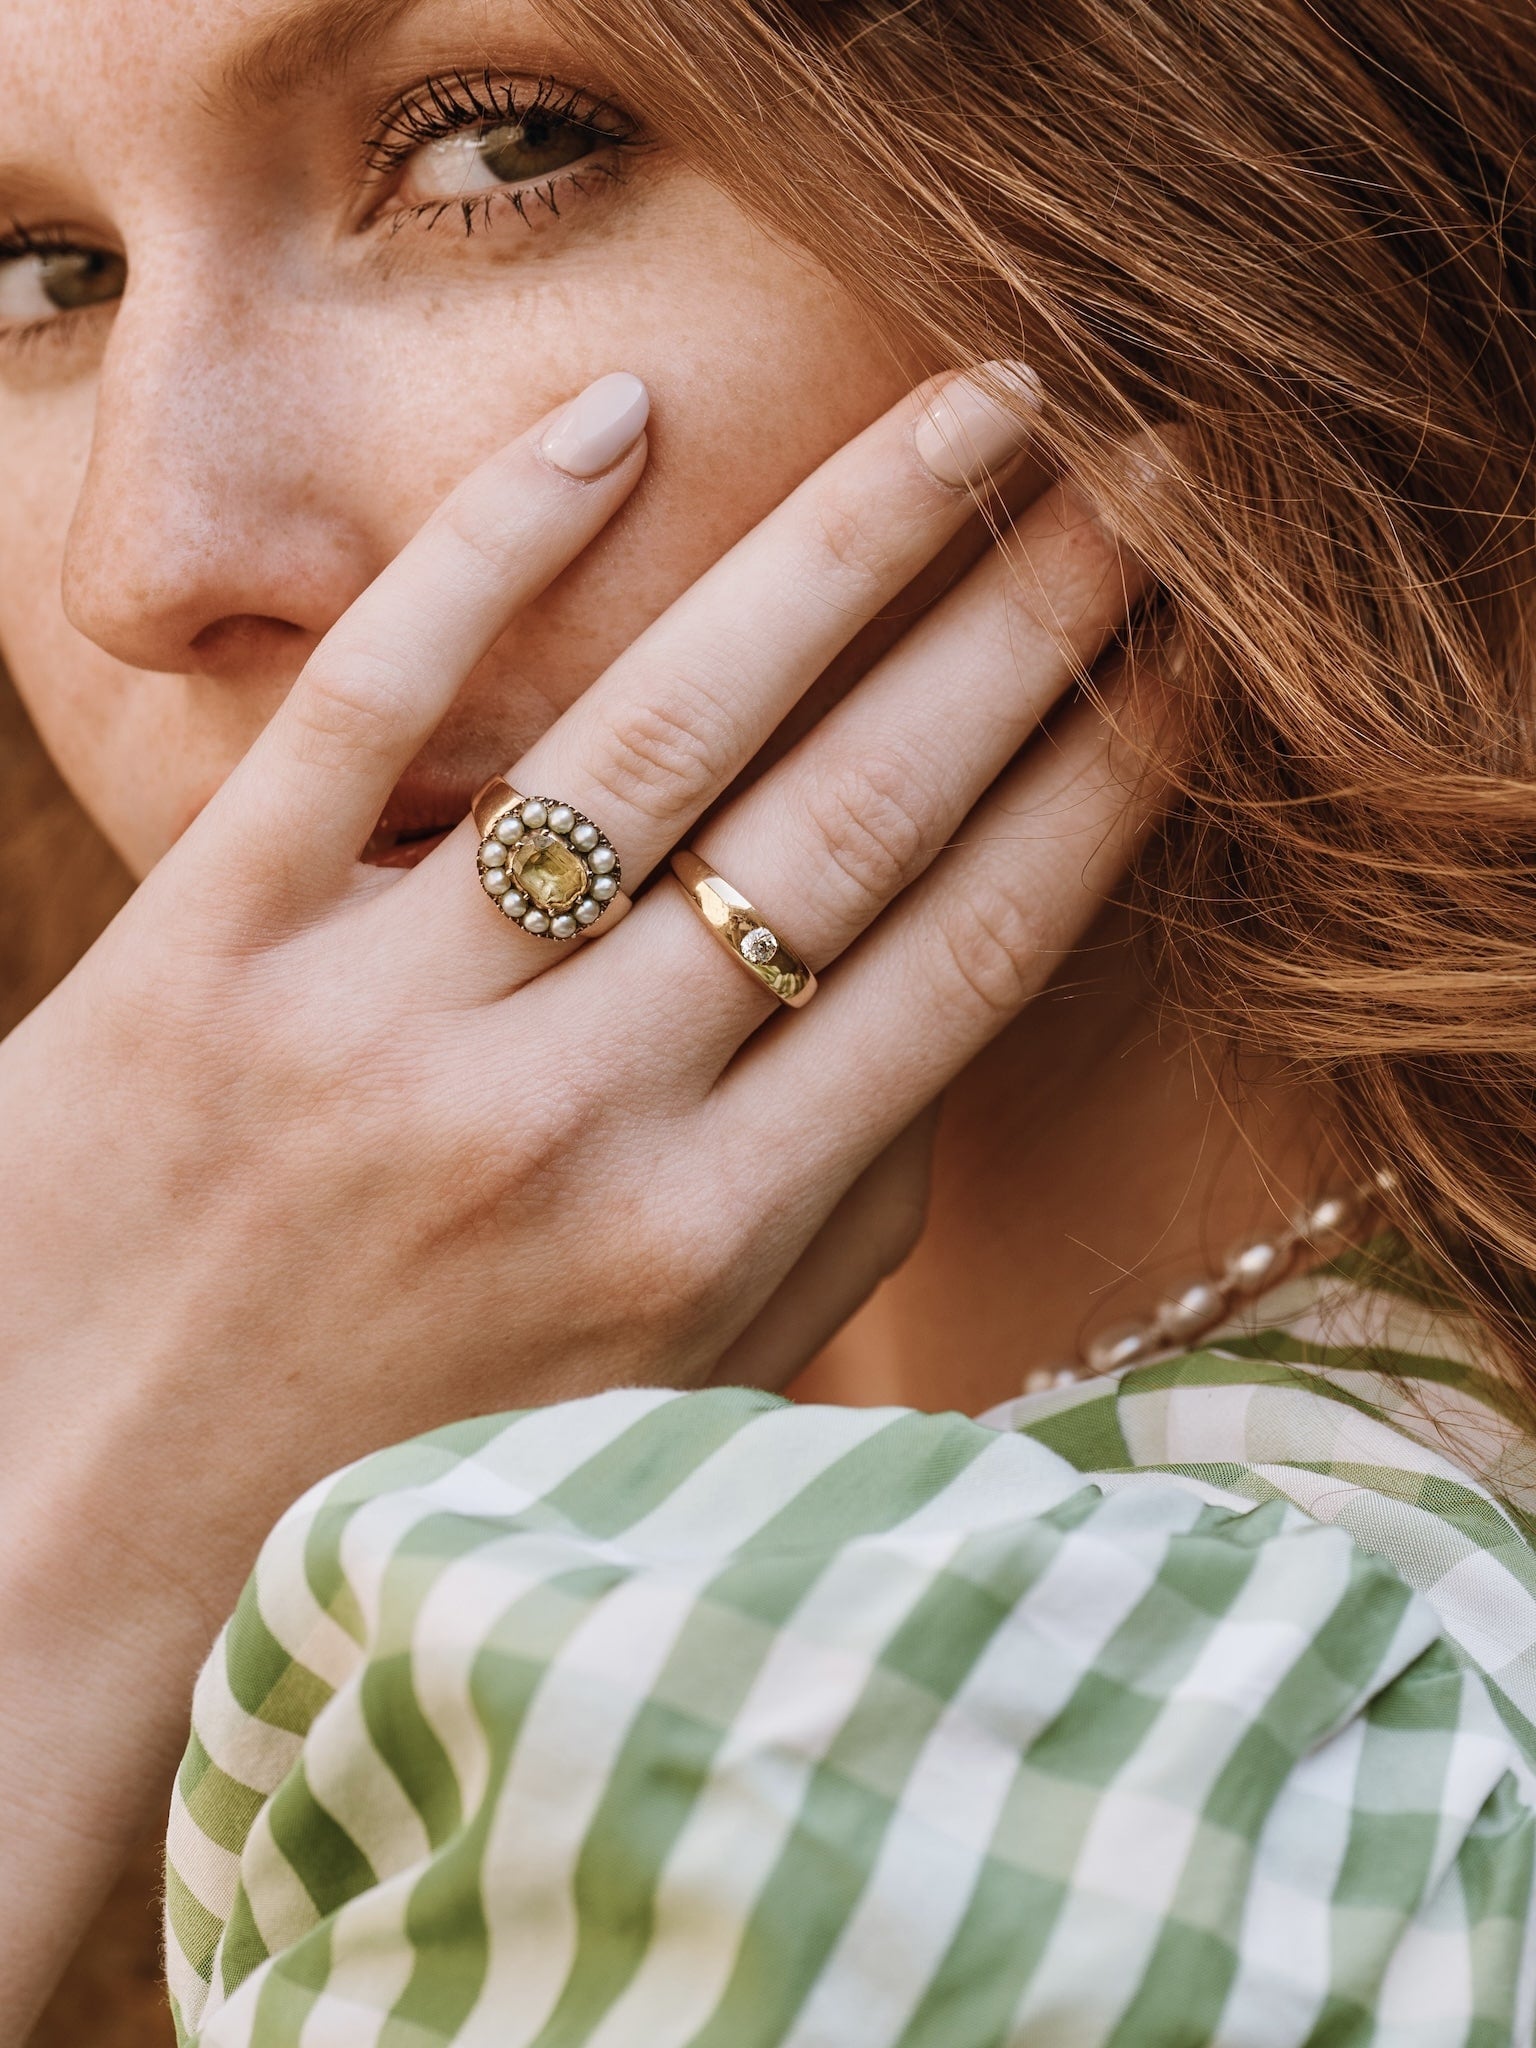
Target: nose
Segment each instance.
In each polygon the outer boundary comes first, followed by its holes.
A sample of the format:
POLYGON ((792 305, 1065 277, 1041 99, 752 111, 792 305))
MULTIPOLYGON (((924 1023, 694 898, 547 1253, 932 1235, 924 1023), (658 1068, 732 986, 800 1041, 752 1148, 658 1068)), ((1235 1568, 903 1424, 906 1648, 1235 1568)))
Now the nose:
POLYGON ((162 672, 233 674, 271 668, 275 654, 291 671, 388 558, 355 512, 368 495, 344 450, 348 394, 327 388, 331 348, 285 305, 282 318, 263 317, 264 299, 248 287, 232 304, 226 265, 215 294, 185 249, 157 269, 152 260, 140 269, 117 314, 101 370, 91 453, 66 542, 63 572, 64 610, 78 630, 129 666, 162 672))

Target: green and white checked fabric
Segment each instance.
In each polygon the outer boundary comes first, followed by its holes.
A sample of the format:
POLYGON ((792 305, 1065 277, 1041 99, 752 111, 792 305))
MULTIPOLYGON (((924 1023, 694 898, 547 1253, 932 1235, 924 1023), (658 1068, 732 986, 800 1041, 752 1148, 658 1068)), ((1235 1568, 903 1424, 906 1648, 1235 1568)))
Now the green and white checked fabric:
POLYGON ((793 1406, 755 1392, 635 1390, 455 1427, 381 1453, 316 1487, 281 1519, 200 1681, 167 1844, 167 1964, 183 2042, 210 2048, 930 2048, 1501 2048, 1536 2037, 1536 1558, 1526 1538, 1526 1448, 1430 1303, 1330 1276, 1270 1301, 1257 1325, 1199 1353, 1019 1403, 986 1419, 793 1406))

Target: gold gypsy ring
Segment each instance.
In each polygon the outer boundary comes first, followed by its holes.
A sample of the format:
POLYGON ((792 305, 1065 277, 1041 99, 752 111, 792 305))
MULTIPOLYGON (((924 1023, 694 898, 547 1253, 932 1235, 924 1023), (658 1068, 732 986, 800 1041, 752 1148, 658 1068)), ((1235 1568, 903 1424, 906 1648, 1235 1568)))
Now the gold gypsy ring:
POLYGON ((499 777, 486 784, 474 800, 473 816, 481 838, 476 860, 482 887, 504 917, 530 935, 559 941, 572 939, 604 917, 631 907, 620 886, 620 866, 616 851, 598 827, 570 805, 553 798, 524 797, 499 777))
POLYGON ((803 959, 786 946, 750 902, 692 852, 680 849, 671 856, 671 867, 701 919, 724 949, 779 1001, 792 1008, 803 1007, 816 991, 817 979, 803 959))

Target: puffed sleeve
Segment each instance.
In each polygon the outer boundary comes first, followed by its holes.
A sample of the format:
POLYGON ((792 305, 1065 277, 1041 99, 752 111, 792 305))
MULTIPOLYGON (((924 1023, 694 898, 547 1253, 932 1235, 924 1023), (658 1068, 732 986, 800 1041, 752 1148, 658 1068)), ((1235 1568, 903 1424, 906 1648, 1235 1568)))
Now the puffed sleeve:
POLYGON ((1479 1678, 1391 1566, 1283 1501, 1257 1506, 1150 1473, 1102 1491, 1045 1445, 955 1416, 794 1406, 752 1392, 632 1390, 458 1427, 378 1455, 315 1488, 279 1522, 200 1680, 167 1845, 167 1950, 181 2039, 201 2047, 774 2048, 1488 2048, 1533 2038, 1532 1770, 1479 1678))

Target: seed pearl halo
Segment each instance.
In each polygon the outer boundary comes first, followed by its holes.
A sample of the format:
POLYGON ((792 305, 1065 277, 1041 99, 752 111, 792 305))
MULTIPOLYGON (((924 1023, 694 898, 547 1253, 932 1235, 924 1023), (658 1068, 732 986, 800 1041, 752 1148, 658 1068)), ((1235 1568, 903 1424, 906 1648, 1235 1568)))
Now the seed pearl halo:
POLYGON ((621 892, 618 854, 592 821, 563 801, 537 796, 523 797, 508 793, 508 807, 482 839, 476 857, 482 887, 501 913, 531 936, 566 942, 597 923, 621 892))

